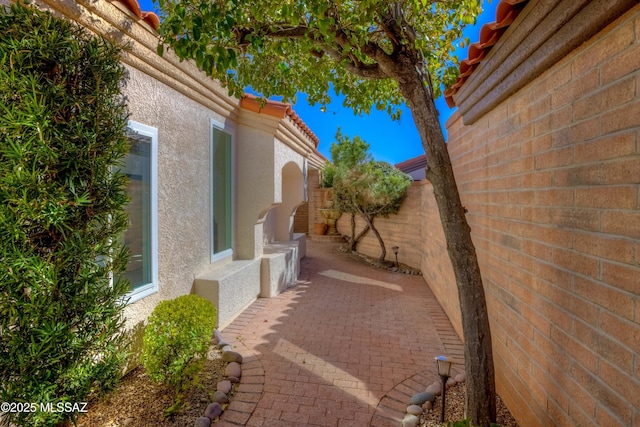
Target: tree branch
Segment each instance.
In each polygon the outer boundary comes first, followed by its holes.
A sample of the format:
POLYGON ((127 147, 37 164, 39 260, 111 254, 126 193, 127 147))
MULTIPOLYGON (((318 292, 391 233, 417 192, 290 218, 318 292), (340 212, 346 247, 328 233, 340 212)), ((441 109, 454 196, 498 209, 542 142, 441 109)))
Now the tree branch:
POLYGON ((310 29, 305 26, 296 26, 294 27, 284 27, 278 30, 274 31, 269 31, 267 35, 278 38, 299 38, 303 37, 308 34, 310 29))
POLYGON ((402 3, 396 2, 389 5, 387 13, 382 16, 380 24, 394 48, 394 52, 402 51, 402 37, 403 33, 402 28, 399 23, 403 16, 401 4, 402 3))
POLYGON ((271 24, 269 25, 263 25, 259 27, 241 28, 235 28, 234 31, 237 41, 240 46, 246 45, 250 43, 246 40, 247 36, 254 34, 278 38, 301 38, 308 34, 309 34, 309 27, 303 25, 291 26, 287 24, 271 24))
POLYGON ((383 79, 388 77, 377 64, 365 64, 353 55, 345 55, 341 52, 327 45, 323 45, 320 47, 322 51, 331 57, 337 62, 343 63, 343 64, 348 71, 359 77, 370 79, 383 79))
MULTIPOLYGON (((345 68, 356 76, 368 79, 383 79, 389 77, 380 66, 378 63, 370 64, 366 64, 353 55, 345 55, 340 51, 317 37, 310 28, 305 25, 299 25, 295 26, 272 24, 259 27, 237 29, 235 33, 237 41, 239 47, 247 46, 250 42, 246 38, 251 34, 257 34, 269 37, 278 38, 301 38, 307 36, 318 44, 319 51, 311 54, 317 57, 322 57, 321 52, 325 53, 337 62, 344 63, 345 68)), ((361 47, 362 52, 375 61, 390 59, 387 53, 376 43, 370 42, 361 47)), ((346 32, 343 28, 335 28, 336 36, 335 41, 341 47, 349 44, 349 38, 346 32)))
POLYGON ((359 77, 370 79, 384 79, 388 77, 380 67, 378 64, 364 64, 360 65, 350 64, 346 64, 345 68, 350 72, 359 77))
MULTIPOLYGON (((387 62, 392 61, 388 54, 377 43, 371 42, 367 42, 360 47, 360 51, 373 60, 375 64, 366 64, 354 57, 351 58, 352 66, 347 67, 348 70, 358 76, 366 78, 379 79, 388 78, 389 76, 381 65, 387 62)), ((341 28, 336 30, 336 41, 340 46, 344 46, 350 43, 349 37, 345 30, 341 28)))
MULTIPOLYGON (((407 21, 403 10, 401 2, 396 2, 389 6, 387 14, 382 17, 381 26, 394 45, 394 51, 403 50, 404 48, 403 38, 406 38, 412 46, 417 39, 417 35, 413 27, 407 21)), ((440 0, 433 0, 432 3, 439 1, 440 0)))

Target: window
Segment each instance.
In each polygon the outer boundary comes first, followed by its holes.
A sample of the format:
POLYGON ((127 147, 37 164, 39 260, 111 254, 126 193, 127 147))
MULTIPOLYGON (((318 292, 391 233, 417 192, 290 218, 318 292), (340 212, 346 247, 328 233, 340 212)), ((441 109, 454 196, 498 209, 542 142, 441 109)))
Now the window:
POLYGON ((233 155, 232 139, 231 134, 224 132, 218 124, 212 121, 211 130, 211 157, 210 161, 211 173, 211 260, 215 261, 233 254, 233 223, 232 214, 233 198, 232 194, 233 180, 233 169, 232 165, 233 155))
POLYGON ((129 226, 123 237, 125 246, 130 249, 130 259, 124 275, 131 283, 130 303, 136 301, 158 291, 157 263, 158 255, 157 246, 157 129, 131 121, 130 120, 128 137, 131 145, 130 151, 125 158, 124 166, 122 170, 128 177, 127 193, 131 199, 125 210, 129 216, 129 226))

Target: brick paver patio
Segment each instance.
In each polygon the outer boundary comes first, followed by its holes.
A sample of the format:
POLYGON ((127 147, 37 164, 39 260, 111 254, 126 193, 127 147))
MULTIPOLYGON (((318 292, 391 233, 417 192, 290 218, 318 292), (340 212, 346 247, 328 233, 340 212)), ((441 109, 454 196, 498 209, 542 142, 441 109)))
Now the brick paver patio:
POLYGON ((307 255, 302 261, 299 283, 275 298, 257 300, 221 332, 236 350, 244 355, 243 374, 238 391, 217 425, 280 426, 399 426, 411 396, 439 378, 436 372, 434 357, 443 353, 463 361, 462 345, 443 311, 421 276, 410 276, 376 269, 353 257, 335 252, 336 245, 308 241, 307 255))

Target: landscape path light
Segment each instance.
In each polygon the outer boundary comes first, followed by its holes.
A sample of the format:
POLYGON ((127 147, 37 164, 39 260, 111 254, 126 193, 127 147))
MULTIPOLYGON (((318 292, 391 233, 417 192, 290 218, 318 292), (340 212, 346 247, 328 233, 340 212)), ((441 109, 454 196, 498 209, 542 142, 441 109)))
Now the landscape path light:
POLYGON ((435 359, 437 363, 438 373, 442 380, 442 407, 441 411, 440 422, 443 423, 445 418, 445 400, 446 384, 448 379, 450 375, 450 370, 454 362, 444 356, 436 356, 435 359))
POLYGON ((392 249, 395 255, 395 260, 396 258, 395 265, 397 269, 398 267, 398 256, 399 246, 393 246, 392 249))

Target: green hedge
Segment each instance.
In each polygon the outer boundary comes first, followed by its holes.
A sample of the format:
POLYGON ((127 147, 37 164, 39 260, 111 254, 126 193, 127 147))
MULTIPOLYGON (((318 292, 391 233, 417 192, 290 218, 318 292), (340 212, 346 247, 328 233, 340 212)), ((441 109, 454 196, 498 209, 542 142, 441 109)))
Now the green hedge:
MULTIPOLYGON (((127 253, 118 240, 126 227, 126 178, 112 170, 120 164, 129 146, 126 138, 127 112, 121 91, 125 70, 119 61, 121 49, 69 22, 33 8, 18 4, 0 8, 0 169, 0 401, 57 403, 85 401, 89 394, 111 385, 118 376, 123 358, 121 325, 128 283, 123 280, 112 281, 127 265, 127 253)), ((68 417, 75 419, 78 414, 39 412, 34 414, 16 413, 6 415, 1 422, 29 426, 52 426, 68 417)))

